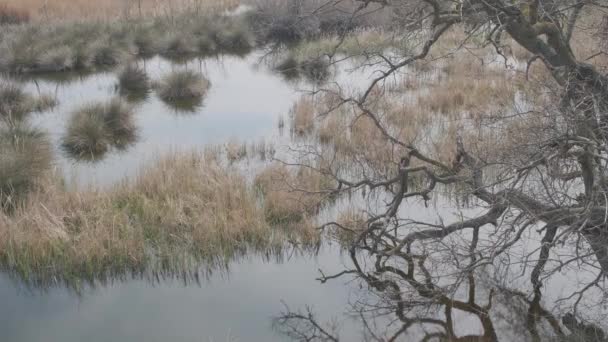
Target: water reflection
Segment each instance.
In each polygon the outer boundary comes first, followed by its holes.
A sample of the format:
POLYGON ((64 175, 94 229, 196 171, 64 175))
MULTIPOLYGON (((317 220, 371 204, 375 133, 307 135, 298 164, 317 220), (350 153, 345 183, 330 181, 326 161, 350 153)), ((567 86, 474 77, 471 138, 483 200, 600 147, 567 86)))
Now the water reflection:
POLYGON ((159 154, 176 149, 200 148, 211 143, 222 143, 231 139, 246 140, 256 140, 263 137, 270 142, 277 137, 276 122, 289 111, 290 104, 298 95, 297 89, 269 70, 255 67, 261 55, 253 54, 246 58, 230 57, 193 61, 185 66, 177 67, 159 57, 142 62, 139 66, 151 80, 157 80, 174 71, 186 68, 206 77, 213 85, 204 98, 204 102, 166 104, 158 98, 147 93, 126 93, 117 88, 119 74, 103 73, 76 79, 72 82, 58 84, 53 81, 42 79, 25 84, 29 92, 53 93, 61 104, 52 111, 32 118, 32 124, 48 132, 54 144, 59 167, 69 183, 75 185, 110 184, 135 173, 141 165, 156 158, 159 154), (138 130, 139 140, 121 153, 113 148, 95 163, 75 163, 73 157, 64 153, 62 146, 63 138, 67 132, 72 113, 86 105, 97 102, 104 102, 116 95, 117 89, 122 98, 138 105, 132 119, 138 130))
POLYGON ((102 287, 87 290, 79 296, 60 288, 54 288, 42 293, 30 290, 0 274, 0 294, 5 310, 0 310, 0 328, 3 332, 2 340, 7 342, 28 341, 164 341, 283 341, 284 337, 275 333, 271 326, 271 318, 279 313, 283 307, 282 300, 297 307, 312 303, 322 319, 339 318, 348 331, 341 335, 348 340, 357 340, 359 330, 344 317, 342 311, 351 295, 356 292, 354 285, 335 283, 322 285, 314 280, 320 267, 332 271, 342 268, 340 255, 335 249, 325 248, 316 257, 302 256, 288 258, 282 263, 268 263, 262 258, 249 258, 232 266, 229 273, 215 273, 198 285, 192 284, 185 285, 179 278, 158 283, 141 280, 109 283, 102 287))

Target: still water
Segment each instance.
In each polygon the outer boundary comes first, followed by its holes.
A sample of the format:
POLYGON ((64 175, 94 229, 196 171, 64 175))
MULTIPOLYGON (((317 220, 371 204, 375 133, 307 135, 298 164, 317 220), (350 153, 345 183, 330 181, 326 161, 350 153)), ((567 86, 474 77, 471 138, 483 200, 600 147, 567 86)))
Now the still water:
POLYGON ((53 94, 60 104, 52 111, 33 116, 31 121, 33 125, 47 132, 51 138, 56 149, 56 163, 68 182, 77 185, 107 185, 134 174, 139 167, 170 151, 199 149, 209 144, 220 144, 232 141, 247 142, 276 141, 279 132, 277 128, 279 117, 286 117, 293 102, 300 94, 296 85, 288 83, 259 62, 259 55, 253 54, 246 58, 223 57, 201 61, 192 61, 182 65, 176 65, 159 58, 140 63, 153 82, 174 70, 187 69, 200 73, 212 83, 202 106, 193 112, 179 112, 160 101, 152 91, 144 102, 135 103, 135 117, 139 138, 136 144, 119 153, 109 153, 101 160, 94 163, 75 162, 61 151, 61 140, 72 112, 86 104, 98 101, 107 101, 117 96, 117 75, 113 73, 89 75, 67 82, 58 82, 50 80, 40 80, 28 83, 26 88, 32 93, 53 94))
POLYGON ((231 265, 229 272, 215 273, 199 284, 185 284, 179 280, 169 280, 154 284, 143 280, 135 280, 86 289, 82 294, 78 295, 65 289, 31 290, 0 273, 0 320, 1 342, 16 342, 55 341, 59 342, 84 341, 92 342, 127 341, 165 342, 170 341, 284 341, 285 337, 278 334, 271 327, 273 317, 278 315, 287 303, 291 309, 300 309, 310 304, 321 320, 328 321, 334 318, 342 321, 343 330, 340 335, 346 340, 357 340, 360 332, 344 312, 349 299, 353 298, 357 292, 354 286, 340 281, 321 284, 315 280, 319 267, 328 272, 343 270, 342 258, 334 248, 327 248, 314 257, 304 256, 289 258, 282 263, 268 262, 256 257, 231 265))
MULTIPOLYGON (((185 283, 177 278, 155 282, 137 279, 85 287, 82 292, 76 293, 65 288, 33 289, 0 272, 0 342, 61 341, 281 341, 286 339, 271 328, 272 319, 289 305, 290 309, 300 309, 310 304, 322 322, 337 318, 347 327, 350 321, 344 311, 355 286, 339 281, 321 285, 316 279, 321 267, 326 273, 338 272, 344 268, 339 248, 325 245, 317 255, 286 255, 280 263, 253 256, 230 265, 228 270, 214 273, 199 283, 185 283)), ((27 82, 25 86, 30 93, 52 94, 60 103, 51 111, 35 115, 30 120, 31 125, 45 131, 53 142, 56 166, 72 186, 106 186, 132 175, 160 155, 177 150, 201 149, 210 144, 222 144, 230 141, 255 142, 262 140, 275 143, 281 139, 277 126, 280 117, 287 117, 291 106, 300 93, 295 84, 287 82, 258 63, 259 55, 253 54, 246 58, 226 57, 177 65, 159 58, 140 63, 153 81, 174 70, 184 68, 199 72, 212 83, 202 107, 193 112, 177 112, 163 103, 152 92, 147 99, 135 105, 139 139, 136 144, 119 153, 109 153, 97 162, 77 162, 67 156, 61 148, 61 140, 72 112, 83 105, 116 97, 117 74, 103 73, 79 77, 66 81, 39 79, 27 82)), ((354 339, 361 331, 353 326, 340 334, 347 339, 354 339)))

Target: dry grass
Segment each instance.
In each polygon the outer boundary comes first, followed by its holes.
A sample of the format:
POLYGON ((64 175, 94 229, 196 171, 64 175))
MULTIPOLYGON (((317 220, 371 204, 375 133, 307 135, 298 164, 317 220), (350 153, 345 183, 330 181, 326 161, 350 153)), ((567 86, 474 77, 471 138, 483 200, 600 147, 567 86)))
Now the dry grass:
POLYGON ((35 112, 42 112, 51 109, 57 105, 56 99, 47 95, 43 95, 36 97, 29 94, 19 85, 12 83, 0 83, 0 121, 10 124, 24 120, 31 114, 35 112))
POLYGON ((22 124, 16 126, 4 127, 0 126, 0 211, 11 211, 20 206, 22 202, 29 192, 35 189, 39 186, 41 178, 48 172, 51 166, 52 156, 52 147, 45 134, 37 130, 28 127, 22 124))
POLYGON ((248 151, 247 144, 233 140, 232 140, 225 144, 226 156, 229 162, 233 163, 244 159, 248 157, 248 151))
POLYGON ((75 22, 67 21, 44 23, 37 22, 25 25, 7 27, 0 37, 0 71, 15 73, 57 73, 67 71, 102 71, 139 58, 149 58, 157 54, 180 61, 220 54, 244 55, 254 47, 254 40, 249 31, 249 24, 243 16, 234 16, 214 15, 208 12, 195 12, 183 11, 167 17, 146 17, 129 21, 113 20, 108 22, 91 20, 75 22))
POLYGON ((0 4, 0 25, 13 24, 17 24, 26 23, 30 21, 30 15, 28 11, 21 8, 17 8, 6 4, 0 4))
POLYGON ((100 279, 132 272, 180 273, 202 260, 221 264, 247 252, 269 253, 280 249, 287 239, 310 241, 310 232, 288 231, 266 224, 265 209, 259 206, 258 196, 239 172, 221 165, 215 153, 176 153, 160 160, 133 179, 106 191, 87 191, 69 192, 52 183, 31 195, 27 203, 10 215, 0 213, 0 262, 3 268, 16 272, 22 277, 30 281, 56 280, 100 279))
POLYGON ((133 117, 135 112, 132 107, 117 99, 113 99, 105 103, 93 103, 85 106, 74 112, 68 124, 65 136, 63 137, 62 146, 69 156, 77 160, 90 161, 95 161, 100 160, 111 147, 122 150, 135 143, 138 137, 137 128, 133 117))
POLYGON ((186 10, 193 10, 208 13, 217 13, 235 8, 240 4, 240 0, 105 0, 101 1, 81 0, 5 0, 6 6, 20 13, 24 13, 36 20, 95 19, 109 19, 121 16, 127 18, 154 16, 170 16, 178 12, 186 10))
POLYGON ((158 95, 163 101, 171 103, 172 102, 200 100, 205 96, 210 84, 208 80, 198 73, 190 70, 178 70, 163 77, 156 85, 158 95))
POLYGON ((134 64, 129 64, 120 71, 118 78, 118 83, 120 88, 120 92, 125 95, 136 94, 147 94, 150 89, 150 80, 145 70, 142 68, 134 64))
POLYGON ((365 213, 353 207, 350 207, 341 211, 335 222, 337 225, 332 226, 329 233, 334 238, 339 241, 341 246, 346 247, 350 246, 356 237, 367 228, 365 213))
POLYGON ((329 191, 332 187, 331 179, 309 168, 303 167, 292 169, 280 164, 272 164, 259 173, 255 180, 255 185, 264 196, 264 210, 267 221, 273 224, 288 225, 310 221, 331 197, 329 191))
POLYGON ((298 136, 303 136, 311 133, 314 127, 315 113, 315 108, 313 100, 311 96, 305 95, 297 100, 292 107, 290 111, 291 125, 291 129, 292 133, 298 136))

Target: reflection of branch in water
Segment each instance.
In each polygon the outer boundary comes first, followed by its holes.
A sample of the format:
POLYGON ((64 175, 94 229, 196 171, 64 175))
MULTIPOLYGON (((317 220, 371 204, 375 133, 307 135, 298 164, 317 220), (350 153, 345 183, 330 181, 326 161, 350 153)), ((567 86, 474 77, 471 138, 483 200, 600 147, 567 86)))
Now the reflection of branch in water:
POLYGON ((340 341, 336 334, 337 327, 334 323, 328 327, 324 327, 317 320, 310 307, 306 307, 305 312, 292 312, 286 304, 285 306, 285 311, 273 320, 273 328, 288 337, 296 341, 301 341, 336 342, 340 341))

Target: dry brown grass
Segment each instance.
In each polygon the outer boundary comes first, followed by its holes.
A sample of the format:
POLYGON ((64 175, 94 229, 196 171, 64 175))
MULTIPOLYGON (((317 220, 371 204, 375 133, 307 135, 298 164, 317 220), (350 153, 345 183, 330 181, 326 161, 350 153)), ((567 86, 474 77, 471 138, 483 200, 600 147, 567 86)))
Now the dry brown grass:
POLYGON ((181 272, 195 260, 203 260, 223 262, 248 251, 259 251, 265 253, 281 248, 289 236, 295 240, 310 238, 310 232, 302 232, 302 237, 294 237, 297 232, 274 228, 266 222, 263 208, 259 206, 258 196, 241 174, 234 169, 222 166, 215 153, 179 153, 158 160, 155 165, 144 170, 134 179, 120 184, 109 190, 66 191, 57 184, 50 182, 41 190, 31 195, 26 203, 11 215, 0 213, 0 263, 2 267, 32 281, 39 281, 51 279, 97 279, 130 272, 181 272))
POLYGON ((264 196, 264 208, 266 219, 271 223, 288 225, 306 223, 312 219, 331 196, 328 191, 333 185, 329 178, 310 168, 302 167, 291 169, 281 164, 272 164, 258 174, 254 183, 264 196))
POLYGON ((210 13, 233 9, 240 4, 240 0, 104 0, 100 1, 84 0, 5 0, 6 6, 29 16, 36 20, 47 19, 55 20, 60 19, 110 19, 118 17, 128 17, 171 15, 186 9, 210 13))
POLYGON ((231 162, 235 162, 239 161, 248 157, 248 151, 247 144, 233 140, 232 140, 225 144, 226 155, 227 159, 231 162))
POLYGON ((343 247, 350 246, 356 237, 367 228, 367 220, 364 212, 353 207, 350 207, 340 212, 335 222, 337 224, 331 227, 329 234, 339 241, 343 247))
POLYGON ((302 136, 308 134, 313 130, 314 126, 315 112, 315 108, 313 100, 311 96, 305 95, 297 100, 294 104, 290 112, 291 124, 291 129, 294 134, 298 136, 302 136))

